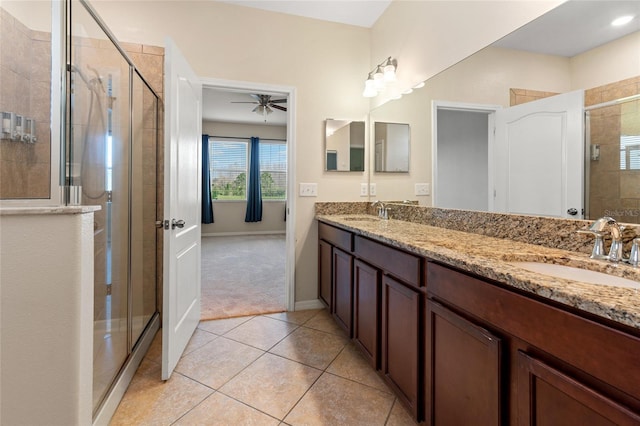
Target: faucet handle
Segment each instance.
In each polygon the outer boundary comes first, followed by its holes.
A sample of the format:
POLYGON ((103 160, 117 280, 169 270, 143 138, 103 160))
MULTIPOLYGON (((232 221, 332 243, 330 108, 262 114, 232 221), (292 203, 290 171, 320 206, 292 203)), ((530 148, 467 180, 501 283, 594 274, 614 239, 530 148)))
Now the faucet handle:
POLYGON ((604 233, 600 231, 589 229, 578 229, 577 233, 590 235, 594 235, 594 244, 590 258, 602 260, 603 259, 608 259, 608 256, 605 254, 603 238, 604 233))
POLYGON ((632 242, 632 246, 628 262, 630 264, 634 267, 639 267, 640 265, 640 236, 639 238, 635 238, 632 242))

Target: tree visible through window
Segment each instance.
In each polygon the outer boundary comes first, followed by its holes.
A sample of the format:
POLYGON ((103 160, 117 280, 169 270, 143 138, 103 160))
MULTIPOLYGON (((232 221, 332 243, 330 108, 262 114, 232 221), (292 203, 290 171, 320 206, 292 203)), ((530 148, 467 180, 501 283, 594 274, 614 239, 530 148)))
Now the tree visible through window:
MULTIPOLYGON (((248 142, 241 140, 229 140, 221 141, 210 138, 210 162, 211 192, 213 200, 246 200, 247 188, 247 178, 249 159, 248 142)), ((260 165, 262 198, 266 200, 286 200, 286 184, 287 156, 285 143, 267 140, 260 140, 260 165)))

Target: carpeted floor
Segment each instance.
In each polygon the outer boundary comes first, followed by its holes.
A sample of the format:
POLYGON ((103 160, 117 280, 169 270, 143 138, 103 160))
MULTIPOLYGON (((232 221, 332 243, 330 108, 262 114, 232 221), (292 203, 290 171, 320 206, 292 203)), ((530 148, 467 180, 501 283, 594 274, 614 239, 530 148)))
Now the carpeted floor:
POLYGON ((265 235, 263 236, 230 236, 202 237, 202 263, 201 320, 207 320, 285 311, 285 235, 265 235))

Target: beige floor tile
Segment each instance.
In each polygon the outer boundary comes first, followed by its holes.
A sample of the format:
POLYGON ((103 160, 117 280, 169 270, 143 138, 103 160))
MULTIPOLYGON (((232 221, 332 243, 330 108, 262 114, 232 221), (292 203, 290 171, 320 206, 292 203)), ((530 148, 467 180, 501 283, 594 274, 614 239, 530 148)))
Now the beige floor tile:
POLYGON ((260 316, 255 317, 233 329, 223 336, 265 350, 269 349, 297 328, 297 325, 269 318, 260 316))
POLYGON ((257 410, 220 393, 216 392, 175 423, 176 426, 220 426, 237 425, 250 426, 254 425, 267 426, 271 425, 276 426, 281 422, 257 410))
POLYGON ((225 319, 206 321, 201 321, 197 327, 201 329, 218 335, 222 335, 253 318, 255 316, 245 316, 243 317, 238 317, 225 319))
POLYGON ((304 327, 312 328, 318 330, 346 337, 346 334, 343 329, 339 327, 331 315, 327 310, 323 310, 309 320, 304 324, 304 327))
POLYGON ((323 370, 332 362, 349 341, 344 337, 304 327, 300 327, 272 348, 269 352, 323 370))
POLYGON ((226 384, 220 388, 220 392, 245 403, 281 420, 303 395, 320 375, 322 371, 267 353, 248 367, 226 384))
POLYGON ((322 310, 319 309, 314 309, 310 310, 305 310, 289 312, 284 312, 264 315, 266 316, 275 319, 292 323, 299 325, 303 324, 316 315, 322 310))
POLYGON ((247 345, 222 337, 218 337, 213 341, 182 357, 176 367, 175 371, 210 387, 216 390, 253 362, 264 353, 263 351, 247 345))
POLYGON ((417 424, 406 409, 400 402, 397 398, 391 411, 391 413, 387 421, 386 426, 413 426, 417 425, 417 424))
POLYGON ((288 424, 293 425, 384 425, 391 409, 395 398, 393 395, 326 373, 324 373, 283 421, 288 424))
POLYGON ((218 336, 206 331, 201 330, 196 328, 185 349, 182 356, 184 356, 205 345, 218 338, 218 336))
POLYGON ((214 390, 174 372, 169 380, 165 382, 160 379, 160 365, 146 361, 148 368, 142 373, 136 373, 109 426, 152 425, 170 425, 210 395, 214 390))
POLYGON ((335 375, 367 385, 383 391, 391 393, 391 391, 369 363, 360 352, 360 351, 353 343, 349 343, 338 356, 329 366, 326 371, 335 375))
POLYGON ((160 364, 162 360, 162 330, 160 329, 156 334, 151 344, 147 353, 144 358, 148 360, 152 361, 158 364, 160 364))

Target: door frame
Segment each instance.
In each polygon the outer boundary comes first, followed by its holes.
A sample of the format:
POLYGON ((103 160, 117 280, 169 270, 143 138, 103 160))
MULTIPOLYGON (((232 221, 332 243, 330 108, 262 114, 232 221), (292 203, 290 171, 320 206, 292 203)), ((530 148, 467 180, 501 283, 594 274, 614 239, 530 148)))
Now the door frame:
POLYGON ((437 157, 438 127, 437 129, 438 110, 447 110, 486 113, 488 114, 488 133, 487 137, 488 149, 488 161, 489 211, 491 211, 493 204, 493 152, 495 133, 495 127, 494 123, 495 111, 504 108, 500 105, 466 103, 445 101, 431 100, 432 122, 432 150, 431 154, 432 168, 432 205, 438 208, 437 201, 438 194, 437 179, 437 157))
POLYGON ((296 172, 295 155, 295 149, 296 141, 295 137, 296 109, 296 91, 295 87, 243 81, 230 80, 214 78, 200 78, 203 88, 238 90, 254 92, 268 92, 287 97, 287 190, 286 209, 287 217, 285 231, 286 235, 285 240, 286 261, 285 266, 285 307, 287 311, 295 311, 295 236, 296 213, 295 204, 296 200, 295 181, 296 172))

